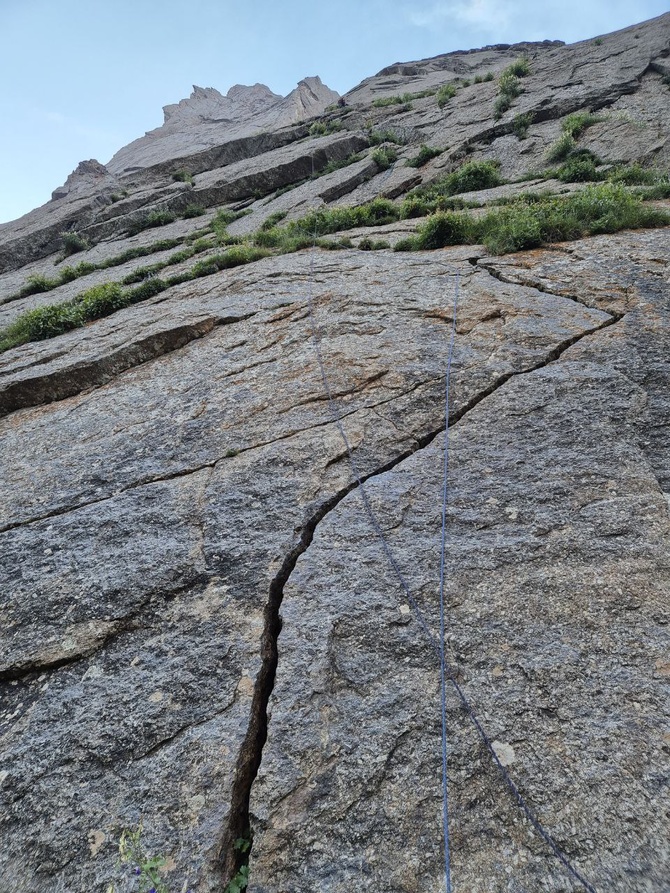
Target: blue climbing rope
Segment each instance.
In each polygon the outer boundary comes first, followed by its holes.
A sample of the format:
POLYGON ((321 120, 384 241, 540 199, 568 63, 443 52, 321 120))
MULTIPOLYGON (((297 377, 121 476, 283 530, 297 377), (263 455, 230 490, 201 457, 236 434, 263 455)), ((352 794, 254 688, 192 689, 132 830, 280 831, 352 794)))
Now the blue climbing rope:
POLYGON ((457 274, 455 284, 451 331, 449 344, 445 377, 445 434, 443 452, 442 523, 441 530, 439 605, 440 619, 440 662, 442 743, 443 807, 443 822, 445 879, 446 893, 451 893, 450 846, 448 798, 447 735, 446 685, 447 678, 445 654, 446 643, 445 616, 446 612, 445 605, 446 536, 447 522, 448 488, 449 429, 450 382, 455 336, 460 278, 457 274))
MULTIPOLYGON (((502 763, 473 708, 452 671, 447 672, 445 653, 445 604, 444 587, 446 576, 446 520, 448 500, 449 395, 450 378, 453 356, 460 277, 456 274, 454 305, 445 379, 445 430, 443 468, 443 493, 440 571, 440 641, 436 640, 434 633, 430 629, 393 553, 370 502, 363 478, 359 471, 345 430, 332 394, 323 359, 320 339, 315 322, 313 289, 315 274, 314 262, 317 237, 316 219, 310 258, 307 299, 311 333, 323 388, 326 395, 330 413, 344 444, 351 471, 371 526, 378 536, 383 551, 400 585, 429 644, 436 653, 440 663, 441 679, 444 856, 446 893, 451 893, 450 848, 448 817, 447 741, 446 728, 446 679, 450 681, 463 707, 518 805, 528 820, 569 873, 590 893, 598 892, 569 860, 527 804, 507 769, 502 763)), ((315 162, 312 155, 312 170, 315 162)))

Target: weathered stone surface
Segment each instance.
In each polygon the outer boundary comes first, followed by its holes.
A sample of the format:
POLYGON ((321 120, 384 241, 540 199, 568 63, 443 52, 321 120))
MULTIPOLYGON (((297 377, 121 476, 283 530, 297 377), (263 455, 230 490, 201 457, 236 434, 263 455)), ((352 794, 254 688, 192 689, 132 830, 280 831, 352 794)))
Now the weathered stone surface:
POLYGON ((175 104, 164 107, 164 124, 117 152, 108 165, 109 170, 117 173, 138 167, 145 167, 191 154, 222 143, 224 138, 231 139, 251 135, 265 129, 276 129, 319 114, 329 105, 338 101, 339 94, 325 86, 317 76, 301 80, 296 89, 286 97, 281 97, 262 84, 252 86, 234 85, 224 97, 216 89, 195 87, 190 97, 175 104))
MULTIPOLYGON (((628 312, 618 323, 582 340, 544 368, 514 377, 458 420, 452 429, 447 576, 449 662, 456 666, 463 687, 530 804, 581 870, 601 889, 662 891, 670 866, 667 844, 670 826, 662 804, 667 797, 667 693, 659 669, 666 653, 670 575, 667 438, 659 434, 670 422, 667 354, 670 343, 667 265, 662 285, 647 264, 667 237, 595 239, 577 246, 583 300, 598 303, 609 282, 608 267, 628 251, 628 312)), ((376 889, 382 891, 441 889, 439 668, 356 494, 352 493, 320 524, 311 547, 300 559, 285 591, 278 675, 270 705, 269 738, 251 803, 256 835, 252 858, 252 891, 376 889)), ((577 889, 520 815, 454 693, 449 692, 448 711, 453 877, 462 890, 577 889)), ((442 437, 365 486, 376 516, 433 634, 439 630, 437 611, 442 437)), ((538 251, 533 260, 547 269, 558 256, 557 281, 566 256, 538 251)), ((337 368, 325 328, 324 352, 329 369, 337 368)), ((457 338, 454 363, 459 371, 466 355, 457 338)), ((462 399, 455 384, 454 410, 462 399)), ((467 313, 467 289, 459 312, 467 313)))
MULTIPOLYGON (((446 594, 449 667, 480 718, 496 754, 559 847, 599 891, 665 893, 670 868, 668 802, 668 596, 670 592, 670 229, 589 238, 499 258, 474 245, 420 253, 321 249, 274 257, 191 281, 56 338, 19 346, 0 355, 0 594, 0 893, 118 893, 133 886, 118 868, 118 837, 142 821, 147 851, 165 857, 168 889, 223 893, 241 863, 235 840, 253 829, 249 889, 258 893, 369 890, 392 893, 443 889, 439 667, 372 527, 326 394, 312 338, 316 330, 330 388, 369 501, 430 631, 437 632, 444 382, 456 287, 459 292, 452 376, 446 594)), ((566 113, 592 105, 608 115, 579 139, 606 159, 666 163, 669 92, 664 86, 670 15, 594 43, 499 46, 388 67, 319 119, 333 132, 287 121, 313 114, 307 92, 283 105, 267 90, 204 91, 166 112, 166 126, 119 153, 111 174, 84 164, 66 196, 0 230, 0 324, 170 255, 163 252, 81 278, 42 295, 13 300, 28 274, 56 275, 62 229, 82 229, 96 244, 71 260, 101 262, 132 246, 188 235, 208 222, 219 204, 250 210, 228 232, 244 237, 277 211, 294 220, 312 208, 399 197, 469 158, 496 158, 507 176, 539 169, 566 113), (371 100, 502 69, 525 51, 532 60, 525 92, 502 121, 492 122, 496 82, 464 86, 442 111, 430 95, 405 108, 371 106, 371 100), (148 210, 198 201, 208 214, 126 238, 128 222, 148 210), (396 163, 381 173, 371 155, 384 129, 405 140, 396 163), (423 141, 446 151, 421 169, 405 166, 423 141), (523 109, 536 115, 525 142, 513 135, 512 120, 523 109), (311 176, 354 152, 365 157, 327 175, 311 176), (210 121, 227 102, 238 123, 210 121), (266 123, 267 133, 246 134, 241 120, 266 123), (179 168, 194 175, 195 186, 172 180, 179 168)), ((527 822, 451 688, 447 700, 452 875, 456 891, 582 890, 527 822)), ((483 205, 525 191, 582 189, 539 178, 462 196, 483 205)), ((346 232, 356 247, 365 238, 394 244, 418 224, 409 220, 346 232)))

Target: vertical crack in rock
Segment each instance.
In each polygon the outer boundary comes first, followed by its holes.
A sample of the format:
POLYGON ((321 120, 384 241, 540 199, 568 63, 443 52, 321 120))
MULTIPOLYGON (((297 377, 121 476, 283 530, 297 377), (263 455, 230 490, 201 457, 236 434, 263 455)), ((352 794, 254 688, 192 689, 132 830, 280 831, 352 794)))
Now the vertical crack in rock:
POLYGON ((286 584, 299 558, 311 544, 317 524, 357 485, 351 483, 322 505, 303 527, 299 541, 285 558, 279 570, 270 584, 269 595, 264 612, 264 628, 261 640, 261 666, 255 684, 247 733, 238 757, 231 797, 231 805, 228 822, 223 834, 218 859, 222 878, 221 893, 246 859, 235 847, 235 840, 250 837, 249 805, 251 789, 261 763, 263 748, 266 742, 268 721, 267 710, 270 697, 273 691, 278 660, 278 638, 281 631, 282 621, 279 613, 286 584))
MULTIPOLYGON (((261 666, 255 682, 248 729, 238 757, 232 790, 229 817, 223 832, 217 858, 221 882, 221 893, 243 864, 248 861, 248 853, 242 854, 235 846, 235 841, 242 838, 249 839, 251 830, 249 811, 251 790, 261 764, 263 751, 268 731, 268 704, 274 688, 278 659, 278 641, 282 626, 280 611, 286 585, 299 559, 311 545, 317 526, 349 493, 358 488, 358 481, 353 481, 322 504, 304 526, 298 542, 286 557, 270 585, 268 600, 264 612, 264 628, 261 640, 261 666)), ((450 426, 461 420, 468 412, 514 377, 534 372, 559 359, 563 352, 580 340, 620 321, 625 314, 613 315, 598 326, 582 332, 560 343, 541 361, 526 369, 501 375, 487 388, 479 392, 450 416, 450 426)), ((360 477, 362 483, 393 469, 415 453, 427 447, 446 428, 442 425, 418 439, 414 448, 403 452, 385 464, 360 477)))

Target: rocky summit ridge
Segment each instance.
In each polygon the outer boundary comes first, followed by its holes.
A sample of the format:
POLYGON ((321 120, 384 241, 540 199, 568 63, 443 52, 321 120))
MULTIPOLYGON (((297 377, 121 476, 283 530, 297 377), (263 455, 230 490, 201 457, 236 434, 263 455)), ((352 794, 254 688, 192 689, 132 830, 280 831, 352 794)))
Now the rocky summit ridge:
POLYGON ((436 893, 443 890, 440 667, 433 648, 438 635, 445 371, 453 332, 445 578, 447 691, 446 715, 452 886, 457 893, 594 890, 621 893, 666 893, 670 874, 670 646, 670 14, 592 40, 499 45, 388 66, 341 98, 312 77, 283 99, 263 86, 201 89, 165 110, 165 124, 119 151, 107 165, 85 160, 45 206, 0 227, 0 712, 0 893, 120 893, 150 882, 141 853, 119 864, 119 840, 140 826, 143 854, 162 858, 159 880, 168 891, 283 893, 436 893), (529 812, 520 809, 502 770, 512 779, 529 812))
POLYGON ((318 76, 302 79, 295 90, 283 98, 261 83, 252 86, 234 85, 224 96, 214 88, 194 87, 190 97, 176 104, 164 106, 164 124, 131 143, 116 153, 106 166, 111 173, 120 173, 160 162, 170 161, 219 144, 223 141, 290 125, 321 113, 329 105, 338 100, 339 94, 323 85, 318 76))

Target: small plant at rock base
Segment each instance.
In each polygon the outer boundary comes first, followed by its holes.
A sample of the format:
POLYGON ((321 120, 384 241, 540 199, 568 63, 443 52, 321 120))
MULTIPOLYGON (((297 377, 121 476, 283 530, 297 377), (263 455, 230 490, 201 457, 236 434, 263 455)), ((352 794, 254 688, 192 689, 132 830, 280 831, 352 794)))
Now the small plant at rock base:
POLYGON ((439 156, 443 150, 435 148, 422 144, 417 155, 413 158, 406 161, 406 166, 420 168, 433 158, 439 156))
POLYGON ((524 140, 527 138, 528 130, 533 121, 533 117, 532 113, 524 113, 516 116, 513 122, 513 131, 519 140, 524 140))
POLYGON ((205 210, 203 207, 195 205, 188 205, 184 210, 181 215, 183 219, 190 219, 205 215, 205 210))
POLYGON ((63 244, 63 258, 68 257, 74 254, 88 249, 90 246, 88 239, 76 231, 70 231, 61 233, 63 244))
POLYGON ((402 136, 395 131, 390 129, 376 130, 378 129, 368 128, 367 134, 370 145, 379 145, 386 142, 402 145, 407 141, 402 136))
POLYGON ((128 226, 128 230, 129 235, 135 235, 149 228, 159 227, 174 222, 176 216, 171 212, 164 209, 157 209, 131 221, 128 226))
POLYGON ((454 84, 448 83, 439 88, 437 95, 437 103, 440 108, 443 108, 450 100, 456 96, 457 90, 454 84))
POLYGON ((396 161, 398 156, 397 151, 394 146, 382 146, 372 152, 372 158, 373 160, 381 170, 386 170, 396 161))
MULTIPOLYGON (((150 856, 146 853, 141 839, 142 831, 142 824, 134 830, 124 830, 121 836, 119 844, 119 860, 121 865, 127 868, 133 880, 137 882, 137 893, 170 893, 169 888, 161 875, 161 871, 167 865, 167 860, 159 856, 150 856)), ((106 893, 114 893, 116 887, 112 885, 106 893)), ((189 888, 185 893, 194 893, 189 888)))
POLYGON ((172 175, 172 180, 179 182, 184 182, 193 185, 194 181, 191 173, 184 169, 176 170, 172 175))

